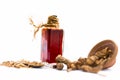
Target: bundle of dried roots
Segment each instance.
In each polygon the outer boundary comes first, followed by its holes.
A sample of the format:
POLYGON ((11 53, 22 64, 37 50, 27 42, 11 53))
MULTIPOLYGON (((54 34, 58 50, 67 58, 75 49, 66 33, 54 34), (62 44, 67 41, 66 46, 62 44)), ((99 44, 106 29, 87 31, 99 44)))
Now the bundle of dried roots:
POLYGON ((86 58, 80 58, 76 61, 72 62, 69 60, 65 58, 60 55, 59 54, 56 58, 56 62, 57 64, 53 66, 55 68, 59 70, 62 70, 64 66, 63 65, 63 64, 67 65, 67 71, 76 70, 82 70, 88 72, 96 73, 103 69, 103 65, 110 59, 111 59, 111 55, 113 54, 112 50, 107 47, 105 47, 105 48, 96 52, 95 55, 90 56, 86 58))

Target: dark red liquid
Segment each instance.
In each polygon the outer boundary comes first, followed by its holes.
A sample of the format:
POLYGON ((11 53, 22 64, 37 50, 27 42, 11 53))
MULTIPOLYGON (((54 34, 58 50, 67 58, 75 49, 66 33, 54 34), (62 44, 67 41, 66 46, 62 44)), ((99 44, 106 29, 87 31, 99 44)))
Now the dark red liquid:
POLYGON ((55 57, 56 59, 57 55, 61 54, 62 56, 62 49, 63 35, 63 29, 51 29, 43 28, 42 31, 42 39, 41 54, 41 59, 43 62, 54 63, 55 61, 55 57))

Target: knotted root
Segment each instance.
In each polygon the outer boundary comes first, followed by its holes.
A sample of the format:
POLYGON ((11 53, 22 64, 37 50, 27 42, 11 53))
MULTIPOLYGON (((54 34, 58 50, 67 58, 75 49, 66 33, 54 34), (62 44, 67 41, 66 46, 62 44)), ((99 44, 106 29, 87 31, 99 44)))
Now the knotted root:
POLYGON ((34 28, 34 39, 36 35, 40 28, 44 27, 49 28, 59 28, 59 20, 56 15, 52 15, 48 17, 47 23, 43 24, 35 25, 33 20, 31 19, 33 18, 29 18, 30 22, 30 23, 34 28))

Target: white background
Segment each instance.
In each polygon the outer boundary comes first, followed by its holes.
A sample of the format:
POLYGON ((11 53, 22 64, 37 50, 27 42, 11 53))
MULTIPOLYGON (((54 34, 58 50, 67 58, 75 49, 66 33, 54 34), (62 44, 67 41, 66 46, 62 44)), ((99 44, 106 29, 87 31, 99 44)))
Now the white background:
MULTIPOLYGON (((36 39, 33 39, 33 28, 29 23, 29 17, 32 17, 35 22, 35 24, 46 23, 48 15, 53 15, 53 14, 58 16, 60 24, 60 27, 64 29, 64 45, 63 56, 71 60, 76 60, 80 57, 87 57, 88 54, 92 47, 99 42, 106 39, 110 39, 114 41, 118 46, 119 48, 120 42, 120 28, 119 30, 120 24, 120 1, 118 0, 0 0, 0 62, 8 60, 18 60, 23 59, 33 61, 40 61, 40 58, 41 32, 38 32, 36 39)), ((13 69, 4 67, 0 67, 0 74, 3 74, 1 78, 5 80, 9 79, 14 80, 28 79, 33 80, 37 80, 43 78, 46 80, 49 79, 55 79, 53 80, 63 79, 67 80, 68 79, 76 79, 89 80, 87 79, 95 80, 96 78, 101 80, 105 79, 106 80, 112 80, 115 78, 120 79, 119 74, 119 68, 120 64, 119 60, 120 56, 118 51, 116 64, 111 68, 109 70, 101 71, 97 74, 86 73, 81 71, 75 71, 68 73, 65 71, 58 71, 50 69, 19 69, 13 69)))

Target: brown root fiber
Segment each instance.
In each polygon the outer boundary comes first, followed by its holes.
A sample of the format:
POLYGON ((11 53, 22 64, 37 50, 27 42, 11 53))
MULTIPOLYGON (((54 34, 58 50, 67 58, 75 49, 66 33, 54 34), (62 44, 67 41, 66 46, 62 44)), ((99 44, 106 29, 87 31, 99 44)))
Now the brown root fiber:
POLYGON ((36 35, 40 28, 44 27, 49 28, 59 28, 59 20, 56 15, 52 15, 48 17, 47 23, 43 24, 35 25, 33 20, 31 19, 33 18, 29 18, 30 24, 35 28, 34 31, 34 39, 36 35))

